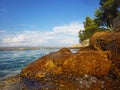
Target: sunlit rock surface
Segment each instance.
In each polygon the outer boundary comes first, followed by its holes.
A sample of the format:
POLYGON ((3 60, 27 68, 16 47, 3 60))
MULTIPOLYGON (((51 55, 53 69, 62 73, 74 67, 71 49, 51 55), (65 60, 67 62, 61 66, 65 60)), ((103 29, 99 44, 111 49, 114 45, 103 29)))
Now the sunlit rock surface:
POLYGON ((107 75, 110 69, 111 65, 111 61, 109 59, 108 61, 109 53, 110 52, 96 51, 80 51, 82 52, 72 54, 67 48, 64 48, 59 51, 55 53, 51 53, 48 55, 43 57, 32 63, 25 68, 24 68, 20 74, 23 77, 25 77, 33 79, 44 77, 54 76, 59 75, 63 77, 68 77, 77 76, 82 76, 86 74, 92 75, 94 76, 98 76, 107 75))
POLYGON ((30 64, 25 68, 24 68, 20 74, 21 80, 22 78, 22 83, 24 83, 26 85, 31 87, 33 84, 34 88, 44 89, 59 90, 57 89, 64 90, 74 90, 82 88, 82 89, 89 88, 87 89, 96 88, 103 88, 103 84, 104 84, 102 80, 97 79, 97 77, 107 76, 111 66, 111 61, 107 58, 111 57, 109 56, 109 52, 99 51, 100 52, 94 51, 83 51, 76 53, 72 53, 69 49, 65 48, 64 48, 60 50, 60 51, 48 54, 48 55, 41 58, 30 64))
POLYGON ((71 48, 76 48, 81 47, 85 47, 89 46, 89 39, 85 39, 87 40, 82 41, 82 43, 72 45, 72 46, 69 47, 71 48))
POLYGON ((96 33, 91 37, 90 42, 90 48, 94 49, 92 50, 105 51, 110 51, 111 53, 111 58, 110 58, 113 64, 114 68, 117 73, 117 75, 118 73, 120 77, 120 32, 98 32, 100 33, 96 33))

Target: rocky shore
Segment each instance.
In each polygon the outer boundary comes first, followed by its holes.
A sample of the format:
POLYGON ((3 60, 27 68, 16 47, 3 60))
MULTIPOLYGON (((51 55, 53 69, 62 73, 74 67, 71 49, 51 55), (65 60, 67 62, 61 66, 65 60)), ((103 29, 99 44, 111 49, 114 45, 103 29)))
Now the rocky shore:
POLYGON ((54 52, 40 58, 34 62, 33 62, 24 68, 19 75, 7 79, 0 82, 0 90, 120 90, 120 31, 119 33, 117 29, 117 32, 98 32, 93 35, 90 39, 89 44, 87 47, 83 47, 75 53, 73 53, 67 48, 63 48, 57 52, 54 52))

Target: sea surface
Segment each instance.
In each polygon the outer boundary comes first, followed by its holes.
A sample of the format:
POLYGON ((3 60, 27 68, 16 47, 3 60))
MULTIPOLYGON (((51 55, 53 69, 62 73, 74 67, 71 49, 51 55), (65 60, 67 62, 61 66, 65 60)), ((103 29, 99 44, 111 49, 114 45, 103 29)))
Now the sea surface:
POLYGON ((0 51, 0 80, 5 79, 5 78, 19 74, 22 69, 32 62, 43 56, 44 56, 50 53, 51 52, 55 52, 59 50, 60 49, 41 49, 39 50, 25 50, 9 51, 0 51))

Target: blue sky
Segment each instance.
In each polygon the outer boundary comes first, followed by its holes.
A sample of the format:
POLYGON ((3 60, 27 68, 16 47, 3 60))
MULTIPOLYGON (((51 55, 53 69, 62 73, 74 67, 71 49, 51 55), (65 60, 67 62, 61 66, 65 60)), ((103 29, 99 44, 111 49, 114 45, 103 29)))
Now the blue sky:
POLYGON ((82 24, 85 19, 86 16, 94 17, 94 12, 99 6, 99 0, 0 0, 0 46, 29 46, 27 45, 36 46, 69 46, 71 45, 79 42, 78 36, 78 32, 80 29, 84 29, 82 24))

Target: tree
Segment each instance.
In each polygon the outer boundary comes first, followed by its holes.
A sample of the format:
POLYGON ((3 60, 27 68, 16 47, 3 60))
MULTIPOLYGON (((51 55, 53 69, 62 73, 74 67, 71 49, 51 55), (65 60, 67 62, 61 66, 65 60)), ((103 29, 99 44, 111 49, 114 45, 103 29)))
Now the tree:
POLYGON ((79 34, 80 42, 85 40, 85 39, 89 38, 96 32, 100 31, 111 30, 112 32, 113 24, 113 23, 116 24, 112 21, 115 21, 115 19, 119 19, 120 21, 120 0, 100 0, 100 7, 96 10, 95 14, 95 18, 93 19, 89 18, 91 17, 86 17, 84 24, 83 22, 84 26, 84 29, 86 30, 80 30, 79 34))
POLYGON ((98 25, 99 27, 106 28, 112 30, 113 24, 113 20, 118 16, 120 16, 120 0, 100 0, 100 5, 99 9, 96 10, 95 15, 95 21, 98 25))
POLYGON ((80 30, 79 33, 80 42, 85 40, 86 39, 90 38, 96 31, 100 31, 98 29, 98 25, 95 23, 94 19, 91 18, 87 16, 84 23, 83 22, 84 26, 84 29, 86 30, 80 30))

